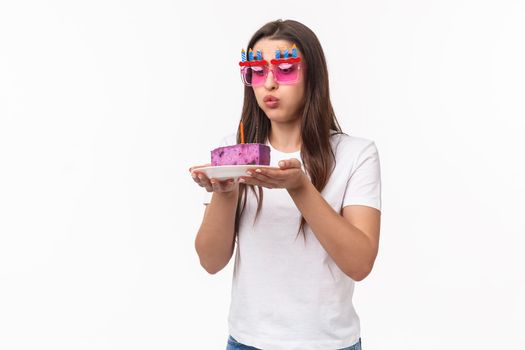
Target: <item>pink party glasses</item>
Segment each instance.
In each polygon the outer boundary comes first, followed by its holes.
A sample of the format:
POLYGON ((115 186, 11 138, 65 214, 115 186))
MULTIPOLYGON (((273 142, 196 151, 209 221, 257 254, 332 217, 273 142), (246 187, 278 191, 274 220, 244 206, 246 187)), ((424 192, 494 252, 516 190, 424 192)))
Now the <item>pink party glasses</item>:
POLYGON ((244 48, 242 51, 242 61, 238 63, 241 67, 241 76, 243 83, 247 86, 257 87, 265 84, 269 73, 271 72, 273 77, 274 81, 280 84, 296 84, 299 80, 302 65, 301 60, 297 53, 297 48, 293 45, 291 57, 289 57, 288 50, 284 50, 284 57, 281 57, 281 51, 276 49, 275 58, 270 61, 271 65, 265 60, 263 60, 261 51, 257 50, 257 54, 255 58, 251 49, 249 51, 248 60, 244 48))
POLYGON ((243 83, 247 86, 252 86, 257 87, 265 84, 269 72, 272 72, 273 78, 278 84, 294 84, 298 82, 300 74, 301 66, 300 62, 293 63, 289 62, 283 62, 276 65, 272 64, 271 65, 265 64, 241 67, 241 75, 243 83))

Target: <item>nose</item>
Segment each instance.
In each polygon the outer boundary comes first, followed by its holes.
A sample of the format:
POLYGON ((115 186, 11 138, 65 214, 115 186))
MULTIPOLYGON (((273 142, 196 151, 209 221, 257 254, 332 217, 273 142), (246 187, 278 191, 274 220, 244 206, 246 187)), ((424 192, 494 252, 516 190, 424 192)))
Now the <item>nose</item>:
POLYGON ((278 86, 278 85, 274 79, 273 73, 272 70, 270 70, 267 75, 266 80, 264 85, 267 90, 275 90, 278 86))

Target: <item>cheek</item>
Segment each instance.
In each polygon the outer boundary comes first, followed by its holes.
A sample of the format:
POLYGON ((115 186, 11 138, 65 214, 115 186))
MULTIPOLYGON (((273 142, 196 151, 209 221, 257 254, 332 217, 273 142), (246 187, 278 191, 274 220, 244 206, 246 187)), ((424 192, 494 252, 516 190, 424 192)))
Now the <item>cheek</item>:
POLYGON ((287 91, 286 98, 287 104, 290 109, 297 109, 301 107, 304 99, 304 88, 301 86, 295 86, 292 88, 288 90, 290 91, 287 91))
POLYGON ((256 99, 259 104, 261 104, 265 95, 265 93, 264 88, 260 87, 255 87, 257 88, 253 88, 254 94, 256 99))

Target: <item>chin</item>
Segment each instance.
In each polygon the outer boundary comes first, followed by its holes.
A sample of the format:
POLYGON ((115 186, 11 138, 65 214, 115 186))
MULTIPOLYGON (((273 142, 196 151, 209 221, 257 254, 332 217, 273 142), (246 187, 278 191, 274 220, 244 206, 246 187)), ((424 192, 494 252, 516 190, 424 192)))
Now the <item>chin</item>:
POLYGON ((294 118, 287 114, 283 113, 285 112, 272 110, 267 113, 266 114, 267 118, 274 122, 281 123, 289 123, 296 122, 298 118, 294 118))
POLYGON ((272 120, 279 120, 286 119, 285 113, 281 110, 278 108, 276 109, 263 109, 263 110, 268 118, 272 120))

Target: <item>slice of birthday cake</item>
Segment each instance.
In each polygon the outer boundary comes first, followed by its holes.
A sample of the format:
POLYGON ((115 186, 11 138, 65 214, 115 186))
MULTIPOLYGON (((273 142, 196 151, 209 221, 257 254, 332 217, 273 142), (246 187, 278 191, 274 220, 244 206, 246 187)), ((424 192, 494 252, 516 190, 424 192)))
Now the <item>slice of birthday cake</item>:
POLYGON ((211 151, 211 162, 212 166, 233 165, 270 165, 270 147, 264 144, 254 143, 241 143, 236 145, 221 147, 217 148, 211 151))

